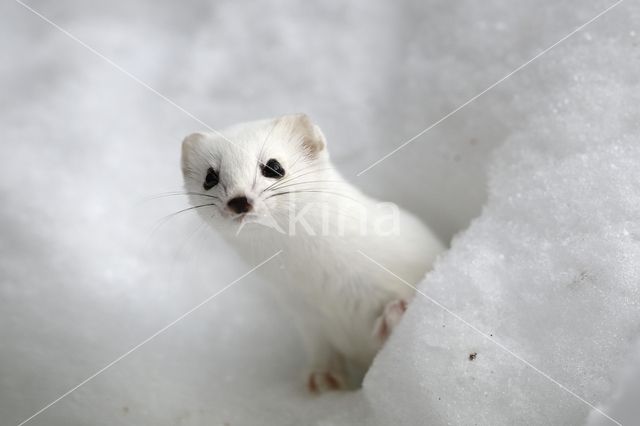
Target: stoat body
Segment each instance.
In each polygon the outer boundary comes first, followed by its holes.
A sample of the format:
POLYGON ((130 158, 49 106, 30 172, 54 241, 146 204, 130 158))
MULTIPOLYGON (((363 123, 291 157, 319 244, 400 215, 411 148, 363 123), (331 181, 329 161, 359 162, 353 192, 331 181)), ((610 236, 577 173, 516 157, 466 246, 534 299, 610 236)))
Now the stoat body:
POLYGON ((311 357, 311 364, 306 383, 311 391, 346 388, 350 383, 348 372, 366 370, 404 311, 414 292, 413 288, 394 276, 414 285, 421 280, 443 248, 439 240, 421 221, 391 203, 382 203, 365 195, 346 181, 331 164, 322 132, 303 114, 238 124, 218 134, 196 133, 185 138, 182 148, 182 167, 186 191, 201 217, 217 230, 252 266, 282 251, 259 269, 271 283, 282 306, 287 308, 300 328, 311 357))

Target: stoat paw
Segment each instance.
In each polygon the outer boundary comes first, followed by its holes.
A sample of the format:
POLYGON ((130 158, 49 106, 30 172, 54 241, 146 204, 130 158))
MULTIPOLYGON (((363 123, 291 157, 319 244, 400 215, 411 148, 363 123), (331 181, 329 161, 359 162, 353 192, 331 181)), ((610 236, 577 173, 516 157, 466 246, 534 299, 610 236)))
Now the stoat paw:
POLYGON ((312 393, 319 394, 328 391, 346 390, 346 383, 344 378, 341 374, 327 371, 317 371, 309 374, 307 385, 308 390, 312 393))
POLYGON ((406 310, 408 305, 407 301, 403 299, 399 299, 390 302, 386 305, 382 315, 375 320, 373 335, 381 343, 385 342, 393 330, 400 321, 406 310))

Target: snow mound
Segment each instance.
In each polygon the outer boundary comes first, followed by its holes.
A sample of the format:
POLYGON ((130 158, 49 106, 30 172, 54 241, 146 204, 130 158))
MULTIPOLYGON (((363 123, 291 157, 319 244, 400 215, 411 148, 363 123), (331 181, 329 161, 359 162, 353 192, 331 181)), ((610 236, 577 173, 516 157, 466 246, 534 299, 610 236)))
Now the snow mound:
MULTIPOLYGON (((368 375, 364 393, 381 418, 400 424, 578 424, 590 417, 600 424, 613 424, 606 416, 591 409, 587 401, 605 411, 623 372, 619 366, 638 361, 633 354, 640 330, 640 227, 638 211, 640 204, 640 119, 636 105, 640 100, 640 79, 635 71, 610 64, 628 62, 640 66, 635 33, 619 31, 615 36, 582 35, 582 41, 555 53, 545 62, 532 66, 512 106, 528 115, 527 124, 514 131, 494 156, 489 172, 489 197, 480 217, 453 241, 451 249, 419 288, 429 297, 417 296, 403 323, 368 375), (541 93, 537 88, 545 83, 549 87, 541 93), (445 306, 450 312, 433 303, 430 298, 445 306), (402 404, 395 403, 397 395, 402 395, 402 404)), ((635 416, 620 411, 618 421, 632 421, 635 416)))
MULTIPOLYGON (((542 374, 547 375, 585 400, 599 405, 607 400, 618 378, 620 365, 629 362, 640 327, 640 290, 637 267, 640 258, 640 227, 636 219, 640 198, 640 145, 635 137, 621 137, 619 132, 587 136, 585 131, 598 115, 553 121, 550 114, 542 131, 538 121, 512 137, 496 157, 491 175, 489 200, 481 216, 453 242, 452 248, 420 288, 423 292, 466 321, 469 325, 418 294, 402 325, 367 377, 366 391, 383 413, 412 422, 467 424, 471 418, 478 424, 512 424, 577 423, 585 419, 591 408, 542 374), (403 394, 403 405, 389 404, 394 394, 403 394), (524 359, 539 371, 516 357, 524 359)), ((606 121, 613 128, 619 126, 624 114, 606 121)))

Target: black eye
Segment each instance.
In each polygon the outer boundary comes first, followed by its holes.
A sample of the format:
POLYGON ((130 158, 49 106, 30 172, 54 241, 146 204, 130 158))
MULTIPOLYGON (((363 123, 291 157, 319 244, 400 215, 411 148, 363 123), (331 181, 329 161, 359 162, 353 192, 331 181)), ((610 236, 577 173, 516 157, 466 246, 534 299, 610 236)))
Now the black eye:
POLYGON ((207 172, 207 173, 203 187, 206 191, 212 188, 217 185, 219 181, 219 177, 217 173, 214 169, 210 167, 207 172))
POLYGON ((285 171, 279 162, 275 159, 270 159, 267 163, 261 166, 263 176, 270 178, 280 178, 285 175, 285 171))

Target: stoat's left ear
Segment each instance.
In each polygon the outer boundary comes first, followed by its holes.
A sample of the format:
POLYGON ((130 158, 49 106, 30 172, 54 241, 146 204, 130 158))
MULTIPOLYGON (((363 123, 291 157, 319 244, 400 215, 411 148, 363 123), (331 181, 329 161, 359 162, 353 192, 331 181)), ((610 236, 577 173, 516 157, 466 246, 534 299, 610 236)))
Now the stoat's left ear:
POLYGON ((325 137, 320 128, 312 122, 306 114, 292 114, 281 118, 290 128, 293 134, 301 138, 301 142, 304 149, 313 157, 317 156, 319 153, 325 149, 326 143, 325 137))
POLYGON ((181 153, 181 166, 183 174, 186 176, 190 170, 190 167, 194 160, 202 149, 203 142, 207 136, 202 133, 193 133, 183 139, 181 153))

